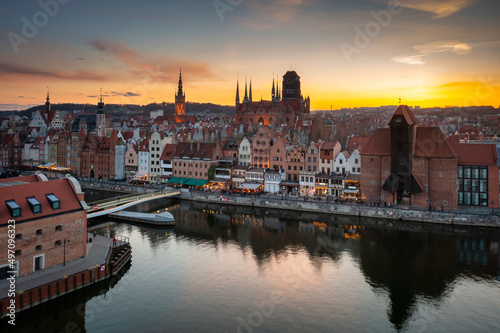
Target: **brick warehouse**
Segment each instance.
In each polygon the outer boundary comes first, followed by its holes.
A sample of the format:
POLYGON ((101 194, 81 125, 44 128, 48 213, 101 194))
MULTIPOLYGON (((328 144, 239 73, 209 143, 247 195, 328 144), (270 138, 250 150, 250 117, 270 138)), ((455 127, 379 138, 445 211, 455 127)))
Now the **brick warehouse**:
POLYGON ((407 106, 400 105, 389 123, 389 128, 378 129, 369 140, 361 153, 361 162, 363 166, 361 174, 361 192, 367 203, 383 202, 409 206, 454 209, 458 207, 457 184, 457 177, 458 155, 439 128, 433 127, 419 127, 418 121, 407 106))
MULTIPOLYGON (((15 259, 18 276, 26 276, 38 270, 62 264, 86 255, 86 243, 87 227, 86 206, 79 183, 72 177, 49 181, 43 174, 37 174, 32 176, 9 178, 0 180, 0 234, 0 252, 8 254, 8 240, 9 220, 15 220, 15 259)), ((6 255, 0 257, 0 278, 5 278, 8 262, 6 255)))

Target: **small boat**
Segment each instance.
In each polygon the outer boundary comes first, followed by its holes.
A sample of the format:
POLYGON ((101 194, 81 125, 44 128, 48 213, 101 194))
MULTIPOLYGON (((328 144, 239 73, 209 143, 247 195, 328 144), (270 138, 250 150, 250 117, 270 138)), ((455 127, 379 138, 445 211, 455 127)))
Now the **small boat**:
POLYGON ((175 222, 174 218, 172 214, 168 212, 164 212, 155 214, 147 213, 140 213, 136 212, 120 211, 121 212, 111 213, 108 216, 120 219, 138 223, 142 223, 150 225, 168 227, 174 226, 175 222))

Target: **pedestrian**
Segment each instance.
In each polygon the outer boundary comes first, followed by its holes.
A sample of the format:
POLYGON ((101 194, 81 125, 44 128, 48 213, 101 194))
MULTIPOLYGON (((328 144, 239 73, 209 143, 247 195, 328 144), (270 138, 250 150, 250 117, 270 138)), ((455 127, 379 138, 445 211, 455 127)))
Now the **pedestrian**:
POLYGON ((113 247, 116 247, 116 237, 114 237, 113 240, 113 247))
POLYGON ((94 239, 96 237, 97 233, 97 231, 94 231, 93 233, 94 239))

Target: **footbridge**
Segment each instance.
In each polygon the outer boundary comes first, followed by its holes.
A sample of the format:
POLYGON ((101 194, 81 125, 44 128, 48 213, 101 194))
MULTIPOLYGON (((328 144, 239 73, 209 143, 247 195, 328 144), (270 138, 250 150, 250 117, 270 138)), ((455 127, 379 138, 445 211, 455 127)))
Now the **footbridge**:
POLYGON ((157 192, 141 194, 133 194, 112 198, 102 200, 94 202, 88 204, 89 208, 87 212, 87 219, 103 216, 119 211, 144 202, 155 200, 163 198, 174 197, 180 195, 180 191, 160 191, 162 192, 157 192))

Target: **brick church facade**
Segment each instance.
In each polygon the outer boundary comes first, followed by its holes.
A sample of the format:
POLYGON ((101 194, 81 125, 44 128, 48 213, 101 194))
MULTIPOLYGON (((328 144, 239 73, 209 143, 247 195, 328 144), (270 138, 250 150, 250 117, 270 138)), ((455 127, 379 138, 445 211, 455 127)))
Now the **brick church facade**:
POLYGON ((301 89, 300 78, 295 71, 289 71, 283 76, 282 91, 280 95, 278 82, 275 86, 274 79, 273 80, 271 95, 273 99, 267 100, 253 101, 251 80, 249 90, 245 81, 245 95, 242 102, 240 102, 239 91, 239 81, 237 84, 237 88, 235 104, 236 114, 236 124, 241 124, 256 125, 261 124, 265 126, 284 124, 292 126, 304 120, 304 118, 310 114, 310 101, 309 97, 304 99, 301 93, 301 89))

